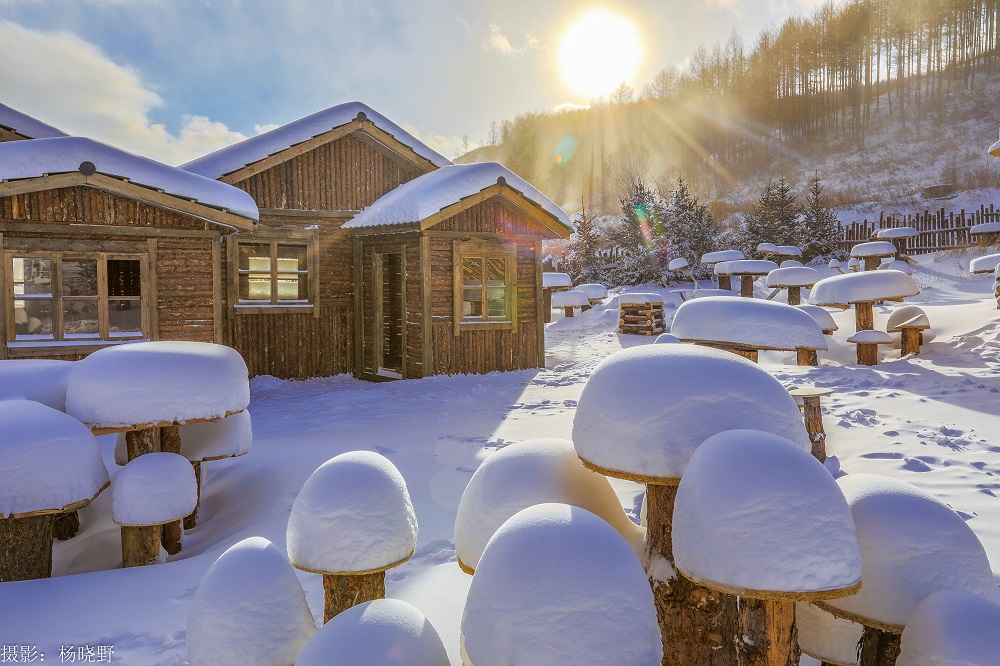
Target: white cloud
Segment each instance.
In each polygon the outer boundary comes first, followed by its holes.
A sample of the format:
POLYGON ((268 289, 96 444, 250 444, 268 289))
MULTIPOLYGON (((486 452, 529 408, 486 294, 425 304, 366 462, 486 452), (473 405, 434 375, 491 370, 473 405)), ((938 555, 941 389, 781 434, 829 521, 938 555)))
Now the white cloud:
POLYGON ((453 159, 457 156, 480 146, 479 144, 466 137, 450 136, 439 134, 422 132, 413 125, 404 123, 402 128, 419 140, 448 159, 453 159))
POLYGON ((129 66, 115 63, 98 47, 69 32, 42 32, 29 29, 9 21, 0 21, 0 81, 4 81, 3 102, 71 134, 91 137, 137 153, 172 164, 178 164, 247 137, 223 124, 201 116, 182 116, 178 135, 171 134, 163 124, 153 122, 149 115, 151 110, 164 105, 156 91, 142 81, 140 73, 129 66))
POLYGON ((276 123, 269 123, 265 124, 254 124, 254 130, 258 135, 280 127, 280 125, 276 123))
POLYGON ((540 44, 539 40, 531 35, 525 35, 524 42, 521 47, 514 47, 508 38, 503 32, 499 25, 495 24, 489 24, 487 28, 487 33, 485 39, 485 45, 488 50, 495 51, 506 56, 518 56, 523 54, 529 50, 540 48, 540 44))

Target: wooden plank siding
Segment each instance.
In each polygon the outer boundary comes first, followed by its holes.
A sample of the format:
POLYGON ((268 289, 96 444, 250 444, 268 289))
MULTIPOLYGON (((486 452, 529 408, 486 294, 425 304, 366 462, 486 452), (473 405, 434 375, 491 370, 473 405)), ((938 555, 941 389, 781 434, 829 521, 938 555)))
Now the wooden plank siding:
MULTIPOLYGON (((151 339, 221 342, 217 336, 215 280, 220 269, 213 257, 213 249, 228 230, 194 216, 85 186, 77 186, 38 191, 0 198, 0 225, 6 250, 54 250, 87 252, 106 251, 145 255, 149 268, 143 288, 151 339)), ((40 346, 36 348, 17 348, 17 358, 53 358, 77 360, 87 354, 78 350, 63 354, 58 348, 40 346)))

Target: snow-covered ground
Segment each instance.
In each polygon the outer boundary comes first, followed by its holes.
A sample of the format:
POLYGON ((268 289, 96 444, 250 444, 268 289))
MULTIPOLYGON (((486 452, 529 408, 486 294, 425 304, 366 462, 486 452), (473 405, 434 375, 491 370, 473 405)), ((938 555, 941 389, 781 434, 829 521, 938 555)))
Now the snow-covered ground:
MULTIPOLYGON (((261 376, 252 381, 253 450, 247 456, 205 464, 201 525, 184 536, 184 551, 160 565, 121 570, 119 530, 111 521, 111 496, 107 491, 82 513, 82 533, 70 541, 55 543, 54 579, 0 584, 0 645, 34 646, 54 663, 62 646, 113 646, 115 660, 125 664, 187 665, 185 638, 186 616, 199 582, 216 558, 237 541, 259 534, 284 549, 287 520, 295 496, 311 472, 332 456, 355 449, 375 450, 390 459, 406 479, 419 523, 418 545, 411 561, 386 573, 388 594, 416 605, 439 631, 454 664, 459 663, 459 622, 471 578, 460 570, 454 553, 454 521, 461 494, 473 472, 489 454, 509 443, 538 437, 570 437, 575 406, 591 370, 604 357, 620 348, 653 343, 653 337, 617 335, 617 300, 613 295, 604 305, 570 319, 557 317, 547 328, 547 368, 481 376, 436 377, 391 383, 365 383, 343 376, 294 383, 261 376)), ((925 308, 936 335, 918 358, 900 359, 898 346, 882 354, 885 362, 875 367, 855 366, 854 347, 845 342, 854 329, 852 311, 834 314, 840 328, 817 368, 796 367, 794 353, 763 352, 760 362, 788 387, 809 384, 832 388, 835 394, 824 399, 828 449, 847 473, 872 472, 906 480, 938 496, 961 514, 983 541, 995 572, 1000 570, 1000 358, 1000 315, 992 298, 993 276, 968 276, 968 256, 922 257, 915 277, 924 291, 907 301, 925 308)), ((297 571, 315 618, 322 616, 322 577, 297 571)), ((614 486, 626 512, 637 517, 643 486, 615 479, 614 486)), ((114 436, 100 438, 102 454, 113 477, 119 469, 113 463, 114 436)), ((876 326, 883 326, 892 306, 876 307, 876 326)), ((678 305, 677 296, 664 289, 668 304, 678 305)))

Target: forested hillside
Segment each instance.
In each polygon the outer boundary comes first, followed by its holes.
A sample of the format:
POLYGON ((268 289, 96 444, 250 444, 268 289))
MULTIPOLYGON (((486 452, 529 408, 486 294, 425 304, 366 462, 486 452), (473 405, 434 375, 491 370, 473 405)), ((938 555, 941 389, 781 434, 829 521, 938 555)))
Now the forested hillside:
POLYGON ((793 18, 761 34, 751 47, 736 37, 694 52, 687 70, 664 69, 637 93, 624 84, 608 99, 594 100, 590 108, 560 113, 527 113, 491 126, 487 145, 465 156, 462 161, 499 160, 543 189, 559 203, 586 202, 589 208, 613 213, 628 184, 637 177, 661 186, 682 175, 719 220, 746 210, 768 180, 784 176, 801 192, 818 169, 832 204, 846 204, 900 196, 934 182, 952 182, 961 187, 995 186, 1000 175, 984 154, 1000 123, 996 100, 1000 85, 1000 62, 997 57, 1000 0, 855 0, 836 5, 829 3, 810 16, 793 18))

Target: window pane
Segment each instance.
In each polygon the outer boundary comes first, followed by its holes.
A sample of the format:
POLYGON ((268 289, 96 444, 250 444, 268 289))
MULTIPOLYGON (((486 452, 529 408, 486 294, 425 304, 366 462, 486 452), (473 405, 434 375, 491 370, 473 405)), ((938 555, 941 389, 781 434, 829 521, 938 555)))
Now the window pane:
POLYGON ((499 289, 487 289, 487 316, 491 318, 507 318, 506 307, 505 289, 501 288, 499 289))
POLYGON ((65 338, 94 337, 99 336, 98 321, 98 303, 96 299, 81 299, 63 298, 63 332, 65 338))
POLYGON ((15 293, 46 295, 51 295, 51 261, 46 258, 20 258, 14 257, 14 264, 15 282, 21 282, 15 286, 15 293), (16 279, 19 271, 22 279, 16 279), (17 289, 18 285, 21 289, 17 289))
POLYGON ((241 274, 239 277, 239 296, 241 301, 265 301, 270 302, 271 296, 271 280, 269 274, 241 274))
POLYGON ((61 274, 62 290, 63 296, 97 296, 97 260, 80 259, 78 260, 65 260, 61 262, 62 276, 61 274))
POLYGON ((467 288, 481 287, 483 276, 483 260, 479 257, 473 258, 465 258, 463 261, 463 285, 467 288))
POLYGON ((239 243, 239 270, 246 270, 268 272, 270 271, 270 246, 267 244, 255 244, 239 243))
POLYGON ((303 245, 283 245, 279 244, 277 247, 277 271, 307 271, 307 247, 303 245))
POLYGON ((303 301, 308 300, 308 276, 304 274, 286 274, 278 273, 278 301, 303 301))
POLYGON ((463 289, 463 317, 482 317, 483 313, 482 292, 480 288, 474 289, 463 289))
POLYGON ((506 260, 502 259, 490 258, 487 261, 487 287, 503 287, 506 279, 506 260))
POLYGON ((137 297, 141 295, 141 262, 137 260, 107 260, 108 282, 108 297, 117 297, 130 296, 137 297))
POLYGON ((15 339, 52 338, 53 327, 52 304, 51 299, 15 299, 15 339))
POLYGON ((125 337, 142 334, 141 299, 129 299, 127 300, 110 300, 108 309, 109 331, 111 337, 125 337))

